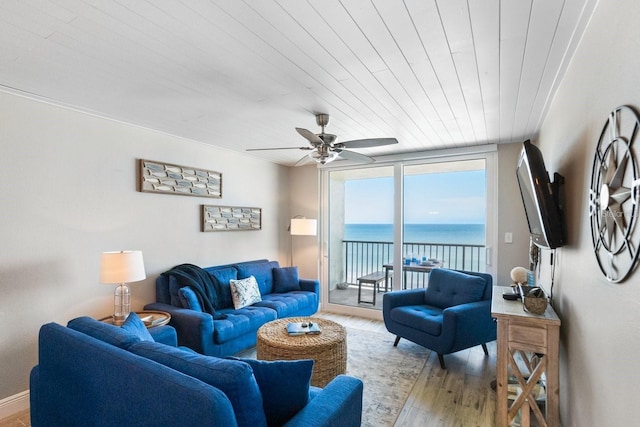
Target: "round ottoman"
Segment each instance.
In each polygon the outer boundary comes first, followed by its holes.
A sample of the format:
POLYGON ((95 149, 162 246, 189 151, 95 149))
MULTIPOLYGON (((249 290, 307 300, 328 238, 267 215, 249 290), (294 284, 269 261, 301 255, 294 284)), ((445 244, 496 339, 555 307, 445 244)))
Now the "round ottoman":
POLYGON ((346 373, 347 357, 346 330, 341 324, 328 320, 319 318, 297 317, 278 319, 265 324, 257 331, 257 359, 264 360, 288 360, 311 359, 315 360, 311 381, 312 386, 323 387, 331 381, 337 375, 346 373), (290 336, 286 330, 287 323, 310 322, 317 323, 321 329, 321 334, 310 334, 290 336))

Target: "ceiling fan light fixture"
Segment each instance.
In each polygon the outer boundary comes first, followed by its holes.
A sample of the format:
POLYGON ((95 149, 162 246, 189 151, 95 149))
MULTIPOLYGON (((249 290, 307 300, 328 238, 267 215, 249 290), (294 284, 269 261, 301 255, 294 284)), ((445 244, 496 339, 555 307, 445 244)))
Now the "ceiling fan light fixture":
POLYGON ((311 152, 308 156, 318 163, 323 164, 330 163, 338 157, 338 153, 333 151, 319 151, 315 149, 311 152))

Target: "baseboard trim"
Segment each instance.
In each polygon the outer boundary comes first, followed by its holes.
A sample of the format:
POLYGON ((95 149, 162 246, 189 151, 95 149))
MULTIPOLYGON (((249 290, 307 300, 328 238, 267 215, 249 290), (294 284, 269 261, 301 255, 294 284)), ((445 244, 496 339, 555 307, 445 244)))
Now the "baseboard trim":
POLYGON ((22 411, 29 409, 30 405, 29 395, 29 390, 27 390, 8 397, 4 399, 0 400, 0 419, 4 419, 22 411))

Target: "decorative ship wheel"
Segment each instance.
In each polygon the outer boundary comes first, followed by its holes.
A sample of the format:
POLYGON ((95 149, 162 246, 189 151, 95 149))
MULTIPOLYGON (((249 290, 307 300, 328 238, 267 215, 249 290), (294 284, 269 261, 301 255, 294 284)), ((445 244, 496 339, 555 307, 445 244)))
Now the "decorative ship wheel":
POLYGON ((610 282, 621 282, 632 272, 638 259, 640 239, 640 229, 637 225, 639 187, 638 170, 634 153, 634 144, 640 128, 640 120, 635 110, 628 106, 621 106, 611 112, 602 130, 594 158, 589 199, 589 206, 592 240, 597 261, 601 270, 610 282))

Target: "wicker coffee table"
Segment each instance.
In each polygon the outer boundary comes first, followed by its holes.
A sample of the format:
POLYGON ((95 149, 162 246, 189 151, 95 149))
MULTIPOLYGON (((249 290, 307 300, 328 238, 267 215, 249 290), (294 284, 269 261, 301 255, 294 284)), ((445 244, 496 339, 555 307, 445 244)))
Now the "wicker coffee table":
POLYGON ((257 358, 261 360, 288 360, 311 359, 315 361, 311 380, 311 384, 318 387, 323 387, 331 381, 337 375, 346 373, 347 357, 346 331, 343 326, 330 320, 318 318, 300 317, 296 318, 285 318, 272 321, 259 328, 257 335, 257 358), (318 323, 322 333, 314 335, 310 334, 305 335, 291 336, 286 332, 286 324, 294 322, 310 322, 318 323))

